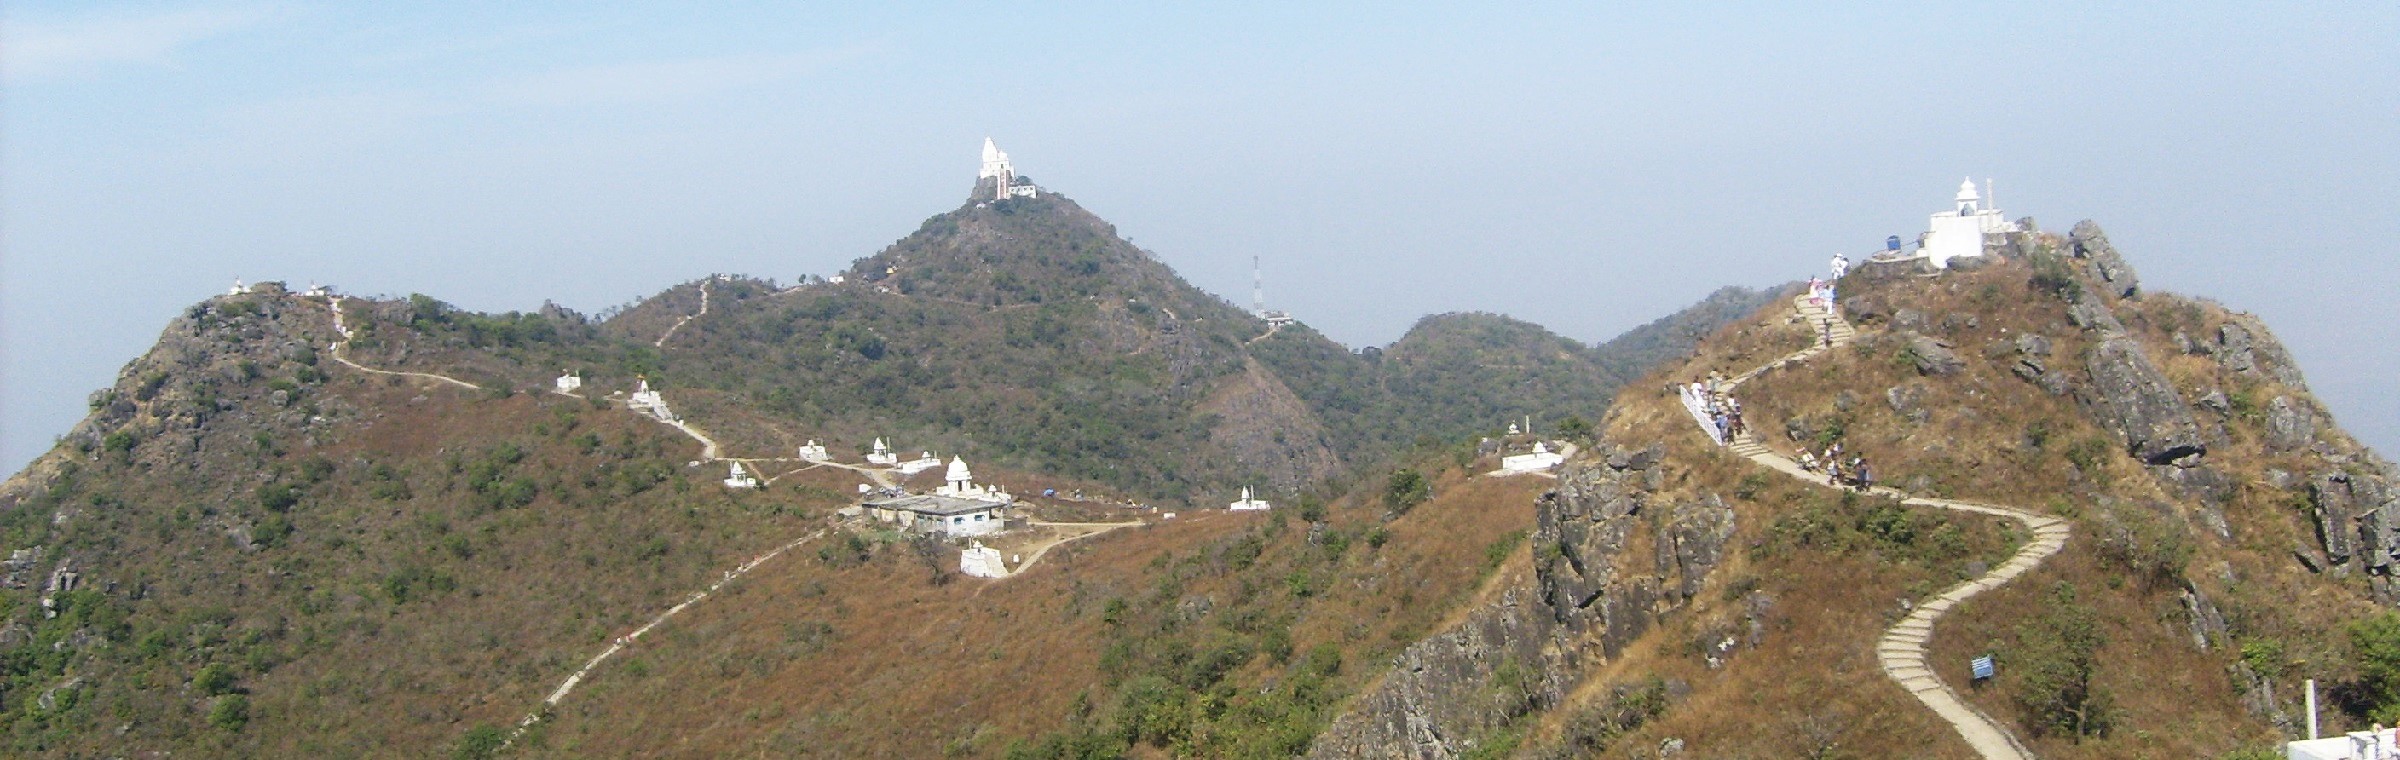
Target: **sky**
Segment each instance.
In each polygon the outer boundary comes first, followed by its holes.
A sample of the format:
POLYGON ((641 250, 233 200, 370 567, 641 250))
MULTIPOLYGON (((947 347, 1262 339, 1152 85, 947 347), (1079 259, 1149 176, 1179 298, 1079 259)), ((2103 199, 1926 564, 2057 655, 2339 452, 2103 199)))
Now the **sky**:
POLYGON ((1808 277, 1834 253, 1859 254, 1922 230, 1966 176, 1993 179, 1998 207, 2054 230, 2095 219, 2154 289, 2197 295, 2261 315, 2287 344, 2341 424, 2390 457, 2400 445, 2400 29, 2400 3, 1563 4, 1261 3, 696 4, 440 3, 95 3, 19 1, 0 6, 0 460, 12 470, 50 447, 174 316, 239 279, 329 283, 357 295, 426 293, 474 310, 533 310, 549 300, 590 313, 717 272, 791 279, 838 271, 966 200, 985 136, 1009 152, 1021 173, 1082 203, 1200 286, 1247 305, 1253 256, 1263 263, 1268 301, 1353 347, 1390 343, 1426 313, 1473 310, 1510 314, 1584 341, 1600 341, 1734 284, 1761 286, 1808 277))

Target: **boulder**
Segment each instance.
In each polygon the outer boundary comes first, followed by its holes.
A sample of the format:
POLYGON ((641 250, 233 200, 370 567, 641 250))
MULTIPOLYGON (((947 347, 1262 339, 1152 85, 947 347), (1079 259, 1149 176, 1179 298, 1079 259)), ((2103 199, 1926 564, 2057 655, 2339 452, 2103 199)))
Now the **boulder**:
POLYGON ((1954 374, 1963 369, 1965 365, 1952 349, 1951 344, 1920 334, 1905 334, 1906 348, 1919 374, 1942 376, 1954 374))
POLYGON ((1920 423, 1928 421, 1930 414, 1923 406, 1923 399, 1929 389, 1923 382, 1913 382, 1887 389, 1885 393, 1885 399, 1894 412, 1911 422, 1920 423))
POLYGON ((2090 383, 2079 391, 2080 399, 2107 426, 2119 433, 2130 454, 2149 464, 2193 464, 2207 450, 2200 429, 2183 400, 2161 371, 2149 361, 2138 343, 2123 334, 2106 336, 2092 349, 2085 363, 2090 383))
POLYGON ((1903 307, 1895 310, 1892 314, 1890 320, 1892 329, 1903 330, 1920 330, 1927 326, 1927 318, 1922 312, 1916 309, 1903 307))
POLYGON ((2019 354, 2029 356, 2049 356, 2052 352, 2052 343, 2048 338, 2036 333, 2019 333, 2014 340, 2015 349, 2019 354))
POLYGON ((2219 327, 2217 344, 2212 350, 2221 366, 2231 372, 2249 377, 2272 380, 2294 389, 2306 388, 2304 380, 2290 354, 2254 316, 2244 314, 2236 316, 2219 327))
POLYGON ((2268 403, 2265 418, 2265 442, 2269 451, 2279 453, 2305 449, 2315 440, 2316 422, 2314 412, 2304 404, 2295 402, 2289 397, 2277 396, 2268 403))
POLYGON ((2094 279, 2106 285, 2103 290, 2115 298, 2132 298, 2139 295, 2138 277, 2133 269, 2107 239, 2103 231, 2095 222, 2084 220, 2073 226, 2067 239, 2067 250, 2074 258, 2085 260, 2094 279))

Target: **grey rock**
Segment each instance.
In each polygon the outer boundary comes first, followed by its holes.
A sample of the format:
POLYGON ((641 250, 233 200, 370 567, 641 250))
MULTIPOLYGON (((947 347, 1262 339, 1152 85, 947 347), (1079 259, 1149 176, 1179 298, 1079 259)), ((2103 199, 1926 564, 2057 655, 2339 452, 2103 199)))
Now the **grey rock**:
POLYGON ((2094 278, 2107 286, 2105 290, 2114 298, 2133 298, 2139 295, 2138 277, 2133 269, 2107 239, 2100 226, 2088 219, 2077 223, 2069 232, 2066 249, 2074 257, 2085 260, 2094 278))
POLYGON ((2107 426, 2118 432, 2130 453, 2148 464, 2188 463, 2206 452, 2200 429, 2182 399, 2163 373, 2148 360, 2138 343, 2122 334, 2107 336, 2094 346, 2085 362, 2090 384, 2079 390, 2080 399, 2107 426))
POLYGON ((2013 341, 2016 352, 2024 356, 2045 357, 2051 355, 2053 348, 2050 339, 2037 333, 2019 333, 2013 341))
POLYGON ((1840 300, 1839 306, 1846 318, 1859 323, 1870 323, 1884 321, 1890 317, 1890 312, 1885 310, 1882 303, 1875 299, 1863 296, 1856 296, 1840 300))
POLYGON ((2269 402, 2265 419, 2265 442, 2269 451, 2279 453, 2305 449, 2313 442, 2316 434, 2316 420, 2313 411, 2306 405, 2284 396, 2277 396, 2269 402))
POLYGON ((1919 310, 1904 307, 1893 311, 1890 321, 1892 328, 1902 330, 1921 330, 1927 326, 1926 316, 1919 310))
POLYGON ((2187 583, 2180 593, 2180 600, 2187 616, 2187 626, 2196 649, 2205 652, 2226 641, 2229 629, 2225 617, 2201 589, 2187 583))
POLYGON ((1681 599, 1688 599, 1698 593, 1710 574, 1722 560, 1726 544, 1732 537, 1735 527, 1735 512, 1717 496, 1711 495, 1703 499, 1679 504, 1674 507, 1669 525, 1669 542, 1660 542, 1667 561, 1660 568, 1660 575, 1678 578, 1676 592, 1681 599))
POLYGON ((1907 348, 1918 372, 1924 375, 1944 376, 1954 374, 1963 369, 1965 364, 1952 349, 1950 344, 1921 334, 1905 334, 1907 348))
POLYGON ((2220 326, 2214 354, 2221 365, 2229 371, 2249 377, 2273 380, 2293 389, 2306 388, 2303 376, 2289 353, 2264 325, 2252 315, 2239 314, 2220 326))
POLYGON ((1930 417, 1929 413, 1923 406, 1923 399, 1928 391, 1927 386, 1920 381, 1886 389, 1885 399, 1894 412, 1911 422, 1923 423, 1930 417))
POLYGON ((2230 398, 2220 389, 2213 388, 2194 403, 2199 407, 2208 410, 2222 417, 2231 414, 2230 398))

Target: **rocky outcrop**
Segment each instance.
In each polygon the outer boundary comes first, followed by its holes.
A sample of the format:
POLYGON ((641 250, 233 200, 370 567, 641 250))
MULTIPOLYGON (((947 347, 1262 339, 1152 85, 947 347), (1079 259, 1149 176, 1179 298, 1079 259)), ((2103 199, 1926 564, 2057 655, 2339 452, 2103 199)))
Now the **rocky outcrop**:
POLYGON ((1556 488, 1537 502, 1533 586, 1504 591, 1498 600, 1473 611, 1462 624, 1408 648, 1395 658, 1389 674, 1341 715, 1312 744, 1309 757, 1454 758, 1474 751, 1478 744, 1529 711, 1555 706, 1575 685, 1583 657, 1611 657, 1653 625, 1657 617, 1698 593, 1724 557, 1736 527, 1734 510, 1715 495, 1653 506, 1661 478, 1662 448, 1625 449, 1602 442, 1593 457, 1569 463, 1556 488), (1654 549, 1648 560, 1628 551, 1646 537, 1654 549))
POLYGON ((2202 345, 2228 371, 2247 377, 2272 380, 2293 389, 2305 389, 2304 380, 2290 354, 2254 315, 2241 314, 2235 316, 2219 327, 2216 343, 2212 346, 2202 345))
POLYGON ((2104 290, 2114 298, 2132 298, 2139 294, 2138 277, 2133 269, 2107 239, 2105 234, 2095 222, 2085 220, 2079 222, 2070 230, 2067 241, 2067 251, 2071 256, 2085 261, 2093 278, 2104 285, 2104 290))
POLYGON ((2277 396, 2269 402, 2265 417, 2265 442, 2269 451, 2278 453, 2295 451, 2307 448, 2315 439, 2317 426, 2315 414, 2305 403, 2297 402, 2287 396, 2277 396))
POLYGON ((2119 433, 2129 453, 2147 464, 2194 464, 2207 449, 2199 427, 2177 391, 2159 369, 2149 361, 2139 344, 2124 334, 2104 336, 2090 351, 2084 366, 2091 382, 2079 390, 2080 399, 2104 424, 2119 433))
POLYGON ((1952 349, 1950 344, 1932 337, 1914 333, 1903 333, 1906 350, 1917 371, 1923 375, 1944 376, 1954 374, 1963 369, 1965 365, 1952 349))
POLYGON ((1249 359, 1243 371, 1229 376, 1201 406, 1201 411, 1215 419, 1209 440, 1232 456, 1242 470, 1263 479, 1261 484, 1276 492, 1291 494, 1338 471, 1339 463, 1329 435, 1307 404, 1256 359, 1249 359))
POLYGON ((2317 525, 2319 543, 2329 564, 2338 572, 2354 569, 2368 573, 2376 599, 2387 604, 2400 601, 2400 589, 2394 586, 2392 570, 2395 560, 2400 560, 2400 491, 2380 475, 2357 473, 2341 469, 2330 469, 2317 473, 2309 482, 2309 497, 2317 525))

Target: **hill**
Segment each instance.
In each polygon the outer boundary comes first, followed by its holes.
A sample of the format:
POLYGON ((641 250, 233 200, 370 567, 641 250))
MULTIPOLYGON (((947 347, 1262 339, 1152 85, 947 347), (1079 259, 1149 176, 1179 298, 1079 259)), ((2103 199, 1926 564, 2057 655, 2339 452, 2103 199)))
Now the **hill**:
POLYGON ((1059 747, 1165 745, 1232 754, 1285 754, 1305 745, 1398 652, 1486 593, 1534 517, 1524 509, 1545 481, 1469 478, 1494 462, 1471 443, 1524 413, 1542 426, 1602 409, 1616 384, 1585 346, 1492 314, 1433 317, 1388 350, 1353 352, 1296 323, 1277 329, 1191 287, 1062 195, 970 204, 937 217, 841 278, 792 286, 726 275, 685 283, 601 320, 551 305, 529 313, 477 314, 424 295, 385 300, 289 293, 276 283, 194 304, 92 401, 92 413, 51 452, 0 488, 0 716, 9 752, 22 755, 355 756, 488 755, 529 712, 546 715, 508 749, 529 755, 708 754, 808 745, 887 755, 1036 753, 1059 747), (875 438, 974 458, 979 479, 1028 495, 1024 513, 1047 522, 1001 543, 1043 563, 999 583, 959 577, 958 548, 840 516, 864 480, 922 487, 932 478, 850 466, 875 438), (1192 514, 1253 482, 1290 509, 1263 515, 1192 514), (627 410, 629 392, 646 380, 673 405, 672 424, 627 410), (740 461, 765 487, 723 488, 725 460, 740 461), (795 448, 812 439, 831 446, 835 464, 799 461, 795 448), (1397 468, 1431 489, 1385 495, 1397 468), (572 393, 552 389, 562 368, 586 383, 572 393), (1187 510, 1177 521, 1123 502, 1187 510), (1238 712, 1163 713, 1239 702, 1238 712))
POLYGON ((2337 428, 2263 324, 2208 301, 2141 290, 2127 260, 2087 221, 2068 233, 2017 233, 1992 257, 1939 273, 1908 263, 1866 265, 1842 281, 1842 310, 1860 334, 1826 350, 1819 317, 1779 303, 1714 333, 1691 360, 1648 375, 1609 410, 1601 442, 1567 465, 1560 488, 1542 500, 1517 603, 1484 606, 1412 649, 1313 744, 1312 756, 1580 756, 1674 746, 1701 757, 1977 757, 1956 729, 1890 675, 1894 641, 1922 640, 1931 671, 1903 675, 1936 692, 1946 689, 2034 757, 2269 756, 2305 722, 2299 687, 2308 678, 2327 687, 2326 724, 2350 731, 2396 712, 2390 651, 2400 625, 2380 563, 2388 563, 2393 467, 2337 428), (1735 377, 1756 370, 1737 390, 1755 437, 1725 449, 1700 432, 1674 384, 1718 370, 1735 377), (1759 466, 1834 446, 1866 459, 1884 491, 1845 492, 1759 466), (2010 564, 2034 539, 2012 512, 2065 527, 2063 550, 2010 564), (1969 684, 1964 664, 1987 654, 1998 664, 1992 682, 1969 684), (1936 616, 1930 628, 1906 628, 1920 606, 1936 616), (1962 510, 1960 500, 2003 507, 1962 510))

